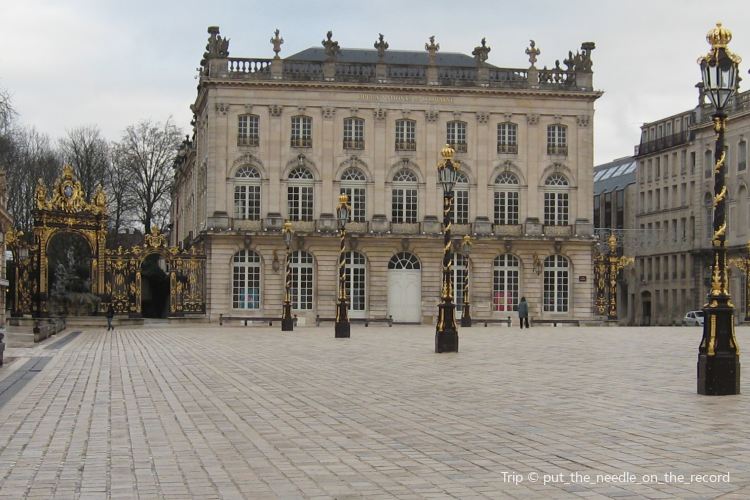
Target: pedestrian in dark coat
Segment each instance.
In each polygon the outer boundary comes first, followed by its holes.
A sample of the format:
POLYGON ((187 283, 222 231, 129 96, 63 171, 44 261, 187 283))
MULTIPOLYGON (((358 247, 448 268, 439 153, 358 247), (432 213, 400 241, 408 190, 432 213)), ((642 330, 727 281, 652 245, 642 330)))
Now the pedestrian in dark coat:
POLYGON ((114 330, 114 328, 112 322, 114 315, 114 309, 112 304, 110 304, 107 311, 106 315, 107 321, 107 331, 114 330))
POLYGON ((525 297, 521 297, 520 301, 518 305, 518 313, 520 322, 521 330, 524 326, 524 322, 527 329, 529 328, 529 319, 528 304, 525 297))

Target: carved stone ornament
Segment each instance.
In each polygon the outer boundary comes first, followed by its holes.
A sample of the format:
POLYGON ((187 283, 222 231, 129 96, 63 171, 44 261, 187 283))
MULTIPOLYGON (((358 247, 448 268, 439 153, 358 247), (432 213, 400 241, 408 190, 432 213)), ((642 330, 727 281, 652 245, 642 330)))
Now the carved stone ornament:
POLYGON ((275 54, 274 59, 280 59, 279 54, 281 49, 281 45, 284 43, 284 39, 280 37, 280 30, 277 28, 274 32, 274 37, 270 39, 270 42, 273 46, 273 50, 275 54))
POLYGON ((425 44, 425 49, 428 53, 428 59, 430 66, 435 64, 436 55, 440 48, 440 45, 435 43, 435 36, 433 35, 429 37, 429 44, 425 44))
POLYGON ((251 104, 245 104, 244 107, 246 113, 251 113, 253 108, 253 105, 251 104))
POLYGON ((535 40, 530 40, 530 47, 525 50, 525 52, 529 57, 530 67, 534 67, 538 57, 541 53, 540 49, 536 48, 535 40))
POLYGON ((554 115, 553 119, 554 121, 554 123, 559 124, 562 122, 562 116, 560 115, 554 115))
POLYGON ((323 107, 321 110, 323 118, 326 119, 332 119, 336 113, 336 109, 332 107, 323 107))
POLYGON ((219 58, 227 58, 229 54, 228 46, 229 48, 229 39, 220 36, 220 28, 217 26, 212 26, 207 28, 209 35, 208 42, 206 46, 206 51, 203 56, 204 62, 210 59, 219 58))
POLYGON ((462 113, 458 111, 454 111, 453 114, 454 120, 460 120, 462 113))
POLYGON ((562 250, 562 242, 560 241, 554 241, 553 245, 554 249, 554 251, 556 254, 560 254, 562 250))
POLYGON ((302 115, 305 114, 306 110, 306 107, 304 106, 298 106, 298 114, 302 115))
POLYGON ((384 35, 381 33, 378 38, 373 47, 378 51, 378 60, 382 63, 385 53, 385 51, 389 48, 389 44, 384 40, 384 35))
POLYGON ((586 115, 581 115, 577 116, 577 123, 579 127, 588 127, 590 123, 590 116, 586 115))
POLYGON ((513 115, 511 114, 513 113, 505 113, 504 116, 505 121, 508 122, 512 122, 513 115))
POLYGON ((484 64, 488 58, 488 54, 492 49, 486 45, 486 39, 483 37, 480 42, 480 46, 475 47, 472 53, 477 63, 480 65, 484 64))
POLYGON ((403 109, 402 112, 402 117, 406 119, 407 118, 409 118, 411 114, 411 110, 409 109, 403 109))
POLYGON ((401 248, 403 252, 408 252, 409 250, 410 242, 409 238, 402 238, 400 241, 401 248))
POLYGON ((530 125, 534 125, 538 124, 539 120, 539 114, 535 114, 531 113, 533 114, 528 114, 526 115, 527 119, 527 123, 530 125))
POLYGON ((270 116, 277 117, 281 116, 283 109, 283 107, 279 105, 271 105, 268 107, 269 109, 270 116))
POLYGON ((375 119, 379 120, 383 120, 386 118, 387 114, 387 110, 382 108, 378 108, 373 111, 373 112, 375 119))
POLYGON ((216 103, 215 108, 217 113, 222 115, 226 115, 229 110, 229 104, 223 103, 216 103))
POLYGON ((359 112, 359 108, 355 107, 351 107, 353 108, 350 108, 350 112, 351 116, 357 116, 358 112, 359 112))
POLYGON ((327 61, 333 61, 340 52, 340 48, 338 42, 332 39, 332 31, 329 30, 326 35, 326 39, 321 42, 325 50, 325 53, 327 57, 327 61))
POLYGON ((437 121, 439 116, 439 112, 437 111, 432 110, 429 110, 425 111, 425 118, 427 122, 433 122, 437 121))
POLYGON ((486 112, 478 112, 477 111, 476 116, 477 121, 481 124, 485 124, 489 121, 490 115, 490 113, 486 112))
POLYGON ((506 253, 511 253, 513 247, 512 240, 504 240, 504 248, 506 253))

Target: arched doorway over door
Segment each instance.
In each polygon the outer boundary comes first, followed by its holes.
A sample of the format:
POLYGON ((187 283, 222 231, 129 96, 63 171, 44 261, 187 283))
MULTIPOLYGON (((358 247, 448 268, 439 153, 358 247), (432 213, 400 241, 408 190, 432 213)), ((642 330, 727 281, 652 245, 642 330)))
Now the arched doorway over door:
POLYGON ((647 326, 651 325, 652 310, 651 309, 651 292, 647 291, 643 291, 641 294, 641 320, 640 322, 641 326, 647 326))
POLYGON ((388 312, 396 322, 408 322, 419 323, 421 319, 421 265, 416 256, 407 252, 399 252, 390 259, 388 266, 388 312))
POLYGON ((167 318, 169 314, 170 282, 168 272, 166 259, 160 253, 152 253, 144 258, 141 264, 141 313, 144 318, 167 318))

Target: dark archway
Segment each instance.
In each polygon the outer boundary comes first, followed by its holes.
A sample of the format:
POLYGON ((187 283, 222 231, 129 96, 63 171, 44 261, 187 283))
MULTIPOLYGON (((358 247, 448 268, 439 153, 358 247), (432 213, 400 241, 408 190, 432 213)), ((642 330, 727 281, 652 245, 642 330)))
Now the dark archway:
POLYGON ((52 235, 48 241, 46 250, 48 270, 46 288, 49 292, 48 313, 55 315, 88 315, 96 312, 101 298, 92 292, 91 272, 92 258, 92 251, 90 245, 83 235, 72 232, 61 232, 52 235))
POLYGON ((148 318, 167 318, 169 314, 170 281, 167 272, 166 261, 162 255, 155 253, 146 257, 141 264, 141 312, 143 317, 148 318))

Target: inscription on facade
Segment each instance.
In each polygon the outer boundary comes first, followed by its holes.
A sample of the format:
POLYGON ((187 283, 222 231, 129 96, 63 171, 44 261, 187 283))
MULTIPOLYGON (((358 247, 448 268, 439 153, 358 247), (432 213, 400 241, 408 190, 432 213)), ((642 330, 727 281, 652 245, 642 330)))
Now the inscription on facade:
POLYGON ((444 96, 427 96, 405 95, 391 95, 369 94, 359 94, 359 100, 367 102, 388 103, 405 103, 428 104, 453 104, 455 98, 444 96))

